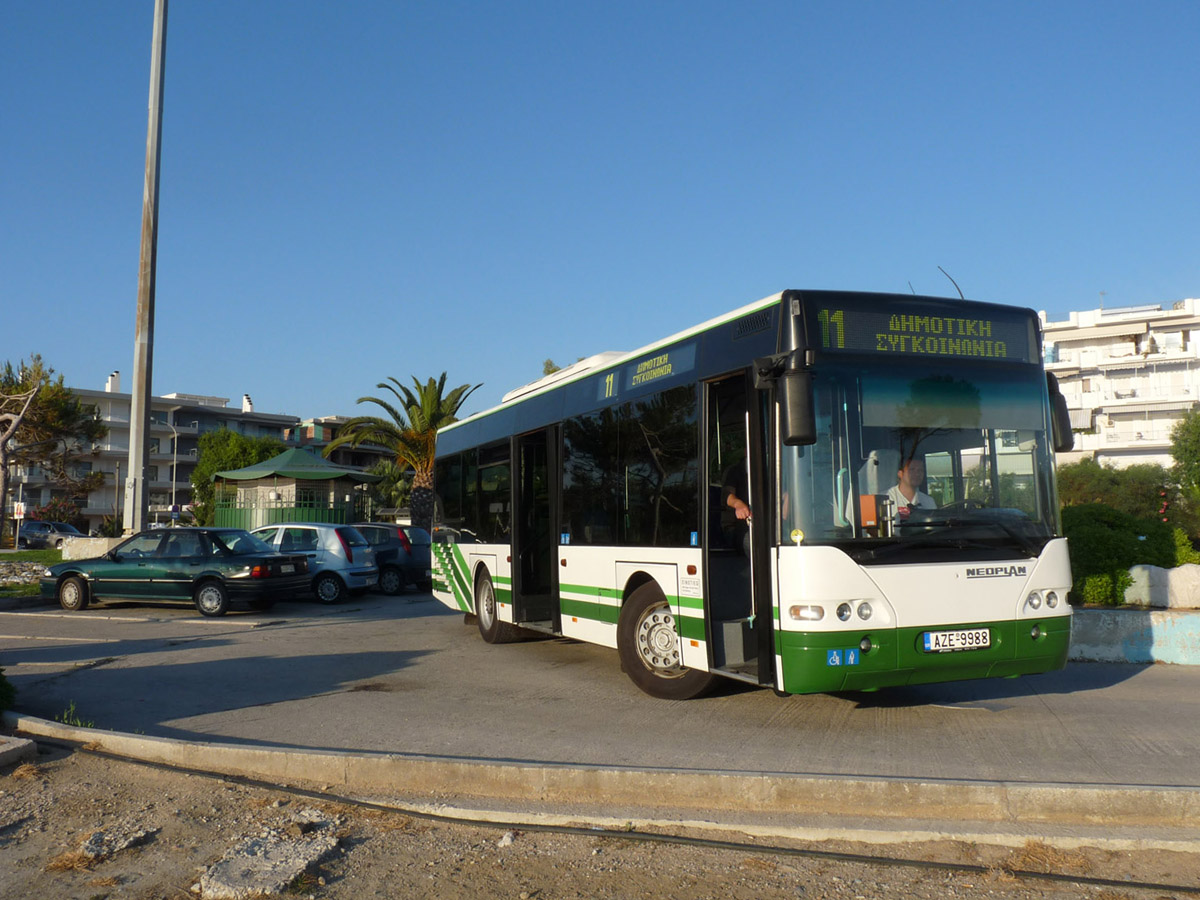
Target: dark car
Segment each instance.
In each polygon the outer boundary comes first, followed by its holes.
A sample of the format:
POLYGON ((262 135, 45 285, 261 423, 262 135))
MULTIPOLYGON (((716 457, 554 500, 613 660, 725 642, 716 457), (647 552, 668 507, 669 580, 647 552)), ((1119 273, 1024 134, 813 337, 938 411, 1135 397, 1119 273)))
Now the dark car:
POLYGON ((389 523, 356 523, 354 526, 374 548, 379 569, 379 587, 385 593, 391 595, 400 594, 408 584, 425 591, 431 588, 430 551, 431 537, 423 529, 389 523))
POLYGON ((24 549, 43 549, 48 548, 61 549, 67 538, 84 536, 75 526, 68 523, 36 520, 26 520, 20 524, 18 540, 18 547, 24 549))
POLYGON ((235 601, 260 609, 267 609, 278 599, 301 595, 309 589, 307 557, 280 554, 244 530, 216 528, 172 528, 145 531, 134 535, 99 558, 59 563, 45 570, 40 581, 41 597, 56 599, 65 610, 84 610, 91 601, 101 599, 144 600, 190 600, 204 616, 223 616, 235 601))

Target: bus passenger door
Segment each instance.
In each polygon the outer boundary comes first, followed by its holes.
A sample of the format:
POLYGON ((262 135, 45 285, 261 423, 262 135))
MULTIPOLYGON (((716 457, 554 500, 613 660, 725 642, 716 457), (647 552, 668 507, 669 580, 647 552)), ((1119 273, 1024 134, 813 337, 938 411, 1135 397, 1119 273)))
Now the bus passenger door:
POLYGON ((760 392, 751 389, 747 372, 706 383, 706 463, 705 612, 712 666, 726 675, 760 684, 760 674, 769 675, 770 661, 762 666, 764 637, 769 633, 770 603, 766 597, 766 616, 758 616, 755 585, 770 585, 765 577, 771 507, 764 485, 765 458, 760 392), (748 520, 736 514, 740 503, 749 506, 751 514, 748 520))
POLYGON ((534 624, 558 631, 560 627, 557 598, 558 499, 557 426, 515 437, 513 492, 514 496, 513 593, 514 621, 519 624, 534 624))

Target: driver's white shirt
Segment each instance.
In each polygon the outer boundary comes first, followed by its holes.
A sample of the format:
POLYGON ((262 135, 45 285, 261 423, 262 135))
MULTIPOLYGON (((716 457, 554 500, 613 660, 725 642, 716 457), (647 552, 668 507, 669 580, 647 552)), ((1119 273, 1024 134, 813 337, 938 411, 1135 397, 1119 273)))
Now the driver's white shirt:
POLYGON ((926 509, 936 509, 937 505, 933 498, 918 489, 911 501, 903 495, 898 484, 890 488, 887 495, 894 505, 894 518, 900 518, 900 509, 911 507, 926 509))

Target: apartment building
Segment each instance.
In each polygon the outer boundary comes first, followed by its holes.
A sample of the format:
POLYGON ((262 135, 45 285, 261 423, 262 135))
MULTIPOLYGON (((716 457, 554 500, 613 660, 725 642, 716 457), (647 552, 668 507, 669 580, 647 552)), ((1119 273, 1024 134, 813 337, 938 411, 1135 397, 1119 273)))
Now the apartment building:
MULTIPOLYGON (((191 501, 191 475, 198 458, 198 441, 200 434, 225 428, 251 437, 268 436, 283 440, 299 421, 299 417, 255 412, 250 395, 243 395, 241 408, 229 407, 229 398, 181 393, 173 393, 151 398, 150 444, 148 462, 149 522, 169 522, 172 506, 186 507, 191 501)), ((97 528, 105 516, 120 516, 123 510, 129 451, 131 395, 121 391, 120 372, 111 373, 103 390, 72 388, 82 402, 96 406, 110 434, 74 463, 77 472, 105 472, 105 485, 90 493, 81 511, 89 530, 97 528)), ((60 493, 37 467, 17 467, 8 502, 20 497, 27 507, 43 506, 60 493)))
POLYGON ((1120 468, 1140 462, 1171 466, 1170 437, 1174 424, 1200 401, 1200 298, 1178 300, 1168 308, 1152 305, 1072 312, 1067 320, 1051 322, 1041 313, 1047 369, 1057 376, 1076 431, 1074 451, 1057 455, 1061 464, 1089 457, 1120 468))

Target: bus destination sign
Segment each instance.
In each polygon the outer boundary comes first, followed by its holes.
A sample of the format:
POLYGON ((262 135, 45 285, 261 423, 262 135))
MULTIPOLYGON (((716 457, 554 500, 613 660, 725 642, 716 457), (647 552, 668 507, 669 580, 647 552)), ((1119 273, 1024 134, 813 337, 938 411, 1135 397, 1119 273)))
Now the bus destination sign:
POLYGON ((838 307, 817 306, 815 312, 821 350, 908 356, 966 358, 991 361, 1036 362, 1036 344, 1031 320, 1014 309, 1014 314, 996 313, 993 308, 987 308, 985 317, 952 314, 951 308, 932 310, 926 305, 907 310, 903 304, 891 303, 886 306, 846 305, 838 307))

